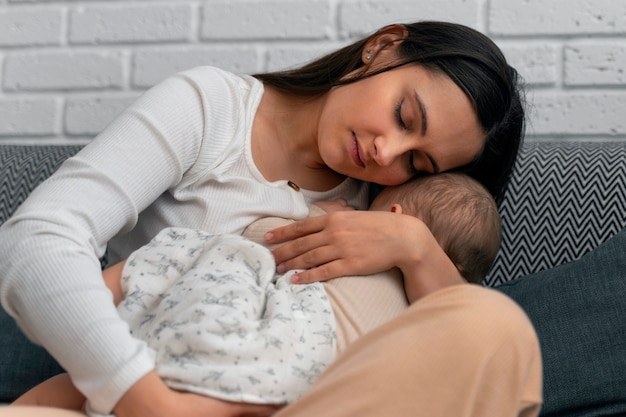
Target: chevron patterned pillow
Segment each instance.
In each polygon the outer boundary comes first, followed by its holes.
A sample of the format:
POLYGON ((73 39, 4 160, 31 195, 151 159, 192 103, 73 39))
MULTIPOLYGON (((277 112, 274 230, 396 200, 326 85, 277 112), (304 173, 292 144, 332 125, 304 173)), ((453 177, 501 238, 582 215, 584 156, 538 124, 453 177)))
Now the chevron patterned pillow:
POLYGON ((73 146, 41 145, 37 146, 23 145, 1 145, 0 150, 0 224, 7 220, 33 189, 55 171, 65 159, 75 154, 82 147, 78 145, 73 146))
POLYGON ((501 249, 491 270, 485 280, 485 285, 494 286, 504 282, 577 259, 614 235, 626 225, 626 143, 588 142, 533 142, 524 144, 510 185, 500 206, 503 225, 503 240, 501 249))

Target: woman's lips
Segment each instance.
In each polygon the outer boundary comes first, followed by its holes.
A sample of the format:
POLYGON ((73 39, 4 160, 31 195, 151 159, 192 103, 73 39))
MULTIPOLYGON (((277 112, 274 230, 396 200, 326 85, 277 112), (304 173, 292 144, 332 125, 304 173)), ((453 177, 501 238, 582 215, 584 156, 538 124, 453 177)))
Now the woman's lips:
POLYGON ((352 138, 351 155, 351 156, 355 164, 363 168, 365 167, 365 163, 363 162, 356 137, 353 132, 352 138))

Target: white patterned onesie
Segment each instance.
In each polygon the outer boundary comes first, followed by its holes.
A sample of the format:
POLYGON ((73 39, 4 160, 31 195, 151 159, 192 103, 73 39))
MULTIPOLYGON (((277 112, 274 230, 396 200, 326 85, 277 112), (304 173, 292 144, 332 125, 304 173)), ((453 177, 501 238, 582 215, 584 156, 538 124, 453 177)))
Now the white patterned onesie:
POLYGON ((155 354, 156 371, 170 387, 232 401, 260 403, 281 403, 292 402, 307 392, 317 377, 336 357, 336 323, 329 300, 321 284, 293 285, 289 282, 290 273, 283 276, 275 274, 275 261, 267 248, 235 234, 214 235, 198 230, 182 228, 166 228, 149 243, 131 254, 123 270, 122 285, 125 297, 118 308, 121 317, 128 322, 132 333, 147 343, 155 354))

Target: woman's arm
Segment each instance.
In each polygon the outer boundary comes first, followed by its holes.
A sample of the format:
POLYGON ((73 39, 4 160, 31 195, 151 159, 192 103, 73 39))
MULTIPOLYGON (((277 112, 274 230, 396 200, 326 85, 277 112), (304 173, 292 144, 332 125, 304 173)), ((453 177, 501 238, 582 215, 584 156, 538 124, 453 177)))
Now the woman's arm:
POLYGON ((422 249, 419 261, 409 262, 402 270, 404 287, 408 302, 412 304, 421 298, 427 295, 449 286, 467 284, 467 282, 459 272, 454 264, 440 246, 428 228, 424 225, 422 240, 422 249))
POLYGON ((204 417, 208 416, 223 417, 263 417, 270 416, 284 406, 278 405, 273 405, 230 402, 200 395, 171 390, 163 382, 153 370, 145 376, 124 395, 114 409, 116 417, 140 417, 144 416, 159 417, 179 416, 192 417, 204 417))
POLYGON ((64 373, 55 376, 45 381, 34 387, 21 396, 10 405, 15 406, 40 406, 61 408, 71 410, 82 410, 86 398, 77 390, 68 375, 64 373))
POLYGON ((293 269, 308 269, 294 276, 298 283, 321 281, 347 275, 366 275, 383 271, 397 266, 405 277, 409 277, 411 296, 414 300, 438 289, 463 282, 457 270, 438 244, 424 223, 415 217, 380 211, 345 211, 306 219, 272 230, 265 236, 269 243, 288 242, 272 250, 280 272, 293 269))
MULTIPOLYGON (((264 405, 230 402, 199 395, 174 391, 168 388, 154 372, 150 372, 138 381, 122 398, 115 408, 115 415, 119 417, 135 417, 139 416, 166 417, 177 415, 188 417, 202 417, 206 416, 221 417, 263 417, 270 416, 283 407, 276 405, 264 405)), ((61 374, 42 383, 32 389, 12 403, 11 408, 1 413, 7 416, 49 416, 49 410, 44 408, 34 408, 22 411, 14 409, 15 406, 27 406, 52 407, 78 411, 83 409, 85 398, 75 387, 67 374, 61 374)))
POLYGON ((151 90, 113 122, 100 136, 69 160, 49 179, 34 191, 18 211, 0 228, 0 290, 2 304, 31 339, 44 346, 69 373, 82 392, 95 399, 99 411, 109 411, 122 394, 155 365, 145 346, 129 334, 127 327, 120 319, 103 282, 98 257, 102 255, 108 241, 119 232, 127 231, 136 224, 139 213, 177 182, 196 160, 203 138, 202 114, 203 106, 193 84, 178 76, 151 90))

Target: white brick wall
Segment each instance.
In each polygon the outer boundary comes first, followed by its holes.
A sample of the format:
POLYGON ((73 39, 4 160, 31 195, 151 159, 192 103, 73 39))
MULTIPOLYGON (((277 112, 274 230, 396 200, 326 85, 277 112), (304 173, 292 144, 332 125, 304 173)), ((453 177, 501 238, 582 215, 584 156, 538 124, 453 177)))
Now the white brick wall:
POLYGON ((0 0, 0 142, 87 142, 126 106, 145 90, 172 73, 201 64, 215 65, 237 72, 251 73, 293 66, 333 49, 389 23, 425 19, 449 20, 465 24, 484 32, 495 40, 527 81, 530 108, 528 140, 568 139, 573 140, 626 140, 626 0, 328 0, 0 0))

